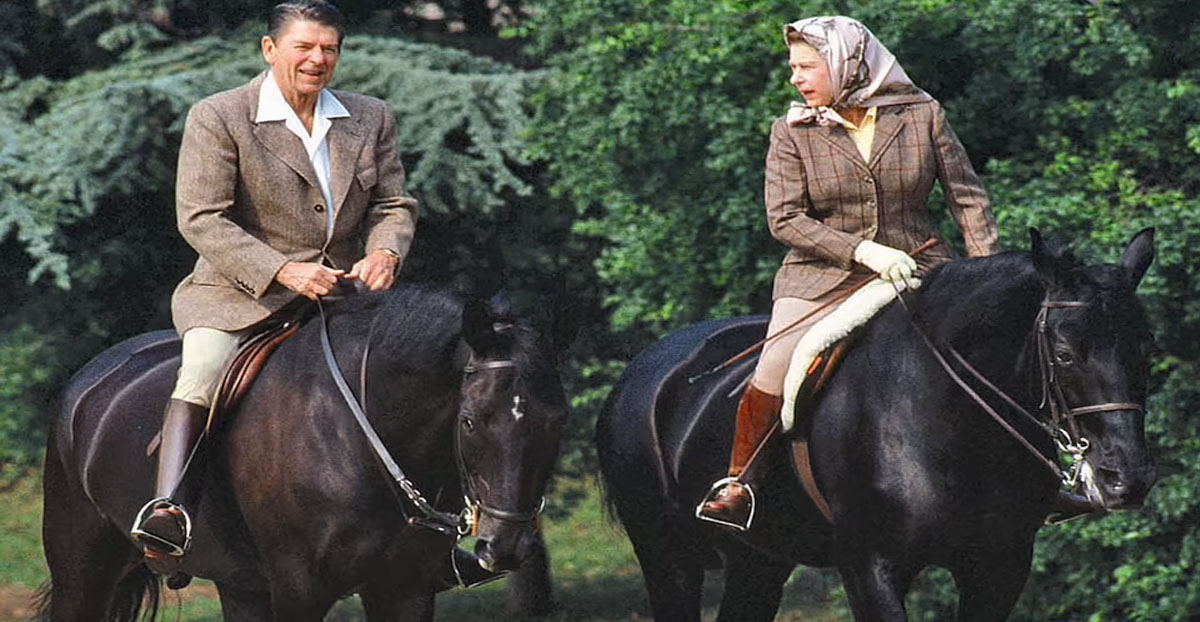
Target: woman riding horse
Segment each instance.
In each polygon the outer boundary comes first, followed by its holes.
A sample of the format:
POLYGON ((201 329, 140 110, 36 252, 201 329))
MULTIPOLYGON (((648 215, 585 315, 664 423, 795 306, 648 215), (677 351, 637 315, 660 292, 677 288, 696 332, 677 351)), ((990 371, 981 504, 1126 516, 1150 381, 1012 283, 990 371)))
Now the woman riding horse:
POLYGON ((836 304, 854 285, 874 274, 888 281, 909 284, 915 272, 952 258, 954 252, 943 243, 913 259, 909 254, 934 234, 925 210, 935 180, 941 184, 953 219, 960 226, 969 256, 986 256, 995 250, 996 228, 989 201, 959 140, 952 131, 938 102, 913 84, 891 53, 858 21, 841 16, 808 18, 785 25, 784 33, 789 52, 790 81, 805 101, 793 102, 787 114, 774 122, 766 161, 765 202, 769 232, 790 248, 775 277, 769 335, 788 330, 765 345, 753 376, 739 404, 728 477, 717 482, 697 511, 698 518, 743 530, 750 528, 755 470, 746 467, 779 415, 788 363, 805 332, 835 309, 836 304))
POLYGON ((417 202, 405 193, 405 173, 396 155, 393 113, 384 101, 327 88, 339 58, 343 36, 341 12, 324 0, 296 0, 274 6, 260 47, 269 69, 242 87, 208 97, 193 106, 187 118, 178 163, 176 208, 180 233, 199 255, 193 270, 178 286, 172 298, 173 322, 182 339, 182 356, 177 380, 163 420, 154 497, 139 514, 130 534, 150 558, 184 555, 190 544, 191 510, 194 514, 197 494, 180 485, 189 460, 205 428, 214 391, 225 362, 243 338, 292 309, 301 296, 313 300, 332 292, 340 277, 357 280, 371 290, 389 289, 413 239, 417 202))

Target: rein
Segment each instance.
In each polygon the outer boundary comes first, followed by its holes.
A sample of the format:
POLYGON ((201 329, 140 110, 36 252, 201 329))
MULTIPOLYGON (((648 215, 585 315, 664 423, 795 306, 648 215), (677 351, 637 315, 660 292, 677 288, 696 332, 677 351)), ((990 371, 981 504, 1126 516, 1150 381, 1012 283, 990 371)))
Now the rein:
POLYGON ((1076 421, 1079 415, 1116 411, 1144 411, 1143 405, 1127 402, 1112 402, 1072 408, 1067 403, 1056 374, 1056 366, 1050 351, 1048 333, 1048 311, 1052 309, 1085 307, 1087 302, 1043 300, 1034 322, 1042 389, 1042 401, 1038 408, 1050 408, 1050 423, 1045 422, 1032 414, 968 363, 958 351, 948 344, 944 347, 964 369, 1007 404, 1047 433, 1062 452, 1071 455, 1073 464, 1067 473, 1054 461, 1035 448, 1031 442, 1008 422, 966 383, 916 321, 916 317, 897 288, 897 298, 907 314, 911 325, 949 377, 1008 433, 1067 486, 1074 487, 1078 481, 1083 467, 1084 456, 1091 443, 1080 434, 1076 421))
MULTIPOLYGON (((520 513, 492 508, 477 500, 459 448, 459 438, 456 433, 455 452, 460 477, 465 483, 465 507, 461 513, 444 512, 434 507, 419 490, 414 482, 406 476, 371 424, 364 409, 350 389, 334 357, 328 331, 328 319, 322 303, 319 299, 317 305, 321 320, 321 340, 325 361, 338 389, 367 440, 373 452, 393 481, 424 517, 409 516, 402 506, 401 511, 409 525, 427 527, 448 535, 460 537, 476 534, 479 514, 483 514, 503 521, 517 523, 531 522, 539 516, 545 505, 545 497, 541 499, 539 507, 535 511, 520 513)), ((483 370, 515 368, 517 364, 509 359, 479 363, 468 362, 462 373, 469 374, 483 370)), ((367 362, 370 350, 368 339, 360 364, 360 392, 365 402, 367 362)))

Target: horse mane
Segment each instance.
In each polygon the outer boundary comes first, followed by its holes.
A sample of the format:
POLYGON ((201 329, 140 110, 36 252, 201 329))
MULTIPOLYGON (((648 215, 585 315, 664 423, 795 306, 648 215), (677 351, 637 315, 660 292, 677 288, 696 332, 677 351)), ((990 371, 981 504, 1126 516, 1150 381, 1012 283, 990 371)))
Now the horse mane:
MULTIPOLYGON (((461 357, 463 310, 469 298, 453 288, 426 284, 398 283, 386 291, 357 294, 337 299, 330 308, 331 316, 355 318, 368 330, 373 352, 386 351, 396 360, 417 371, 440 374, 458 373, 465 362, 461 357)), ((516 362, 522 377, 532 386, 554 386, 546 384, 547 379, 558 380, 554 360, 541 334, 525 318, 518 316, 505 296, 499 294, 486 304, 497 331, 495 343, 497 351, 488 354, 495 357, 512 359, 516 362)))
POLYGON ((924 326, 932 328, 936 339, 945 343, 967 346, 993 339, 995 335, 1025 335, 1032 327, 1032 320, 1049 291, 1056 298, 1089 303, 1080 310, 1086 314, 1086 324, 1096 331, 1121 332, 1131 330, 1149 333, 1149 323, 1124 267, 1112 264, 1088 264, 1076 257, 1063 241, 1047 240, 1044 251, 1043 265, 1039 267, 1029 251, 1011 251, 985 257, 960 259, 944 263, 930 270, 910 305, 924 326))

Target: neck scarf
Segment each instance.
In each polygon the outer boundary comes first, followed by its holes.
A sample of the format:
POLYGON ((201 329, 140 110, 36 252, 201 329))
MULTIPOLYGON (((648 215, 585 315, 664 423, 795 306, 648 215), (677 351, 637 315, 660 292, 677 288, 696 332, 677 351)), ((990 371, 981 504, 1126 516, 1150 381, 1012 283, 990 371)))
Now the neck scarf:
POLYGON ((836 110, 849 108, 864 108, 929 101, 933 98, 914 84, 894 57, 862 23, 847 17, 811 17, 788 24, 784 27, 785 42, 789 33, 798 32, 803 42, 814 48, 827 64, 834 90, 832 106, 811 107, 800 101, 792 101, 787 116, 787 122, 792 125, 814 122, 823 126, 842 125, 846 122, 836 110))

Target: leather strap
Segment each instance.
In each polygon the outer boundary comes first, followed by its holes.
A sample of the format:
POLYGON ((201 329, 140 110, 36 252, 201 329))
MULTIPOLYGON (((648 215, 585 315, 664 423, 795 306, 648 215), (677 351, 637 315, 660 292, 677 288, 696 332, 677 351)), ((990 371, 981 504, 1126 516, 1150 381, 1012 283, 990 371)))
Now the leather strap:
MULTIPOLYGON (((409 523, 427 525, 446 533, 457 533, 463 520, 460 515, 437 510, 428 502, 402 470, 390 453, 367 418, 366 414, 351 391, 336 362, 329 339, 326 313, 319 299, 317 305, 321 318, 321 342, 325 360, 336 385, 373 451, 392 479, 429 521, 414 520, 405 513, 409 523)), ((364 356, 363 369, 365 375, 366 361, 364 356)))

